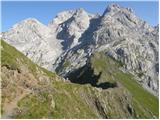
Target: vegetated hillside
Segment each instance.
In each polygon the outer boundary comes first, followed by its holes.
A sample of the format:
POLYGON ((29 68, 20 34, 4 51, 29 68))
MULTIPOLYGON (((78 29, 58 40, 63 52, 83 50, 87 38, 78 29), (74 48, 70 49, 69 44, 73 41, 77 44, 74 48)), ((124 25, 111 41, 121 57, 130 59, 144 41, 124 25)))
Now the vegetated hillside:
POLYGON ((70 82, 59 77, 56 74, 49 72, 33 63, 26 57, 21 53, 19 52, 13 47, 1 40, 1 49, 2 53, 1 56, 2 64, 1 62, 2 90, 2 111, 2 118, 158 118, 158 99, 146 91, 138 84, 132 79, 134 79, 131 75, 127 73, 123 73, 120 69, 120 63, 119 63, 108 57, 106 57, 105 53, 97 53, 91 56, 86 67, 79 69, 78 74, 76 71, 68 76, 71 82, 70 82))

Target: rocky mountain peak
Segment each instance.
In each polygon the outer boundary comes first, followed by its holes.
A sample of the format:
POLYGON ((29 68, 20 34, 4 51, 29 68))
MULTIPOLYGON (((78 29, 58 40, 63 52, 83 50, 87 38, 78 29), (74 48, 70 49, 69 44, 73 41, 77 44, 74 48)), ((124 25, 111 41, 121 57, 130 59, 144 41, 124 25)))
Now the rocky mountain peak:
POLYGON ((41 25, 44 26, 46 25, 44 25, 36 19, 34 18, 28 18, 24 20, 23 20, 16 24, 11 28, 16 29, 17 29, 18 26, 18 28, 21 27, 19 28, 29 27, 31 28, 41 26, 41 25), (23 26, 24 27, 22 27, 22 26, 23 26))
POLYGON ((28 18, 24 20, 21 22, 28 23, 40 23, 37 19, 33 18, 28 18))
POLYGON ((131 8, 125 8, 120 6, 116 4, 111 4, 110 6, 109 4, 105 11, 101 17, 100 28, 106 27, 109 28, 109 26, 113 28, 110 29, 113 29, 115 27, 116 30, 117 28, 122 30, 122 26, 125 29, 132 29, 136 31, 142 32, 143 35, 143 33, 145 34, 146 32, 150 32, 154 30, 154 28, 145 21, 141 19, 135 14, 131 8))
POLYGON ((118 4, 110 4, 110 6, 109 4, 103 14, 105 14, 109 12, 117 11, 121 8, 120 7, 118 4))
POLYGON ((49 27, 52 29, 54 29, 57 34, 56 38, 61 40, 64 47, 62 48, 64 49, 68 49, 72 48, 80 43, 79 39, 84 32, 85 31, 88 29, 90 23, 90 19, 92 19, 95 15, 88 13, 82 8, 80 8, 75 10, 69 11, 65 11, 58 14, 56 18, 55 18, 49 23, 49 27), (56 27, 56 31, 55 29, 56 27))
POLYGON ((78 8, 80 9, 72 10, 64 11, 57 14, 55 18, 54 18, 50 21, 48 26, 51 27, 54 25, 58 25, 63 23, 68 21, 67 20, 71 21, 69 20, 71 19, 77 19, 81 17, 86 17, 84 18, 94 16, 93 14, 90 14, 86 12, 83 8, 78 8))
POLYGON ((59 13, 50 21, 48 26, 51 27, 55 25, 58 25, 64 22, 70 18, 72 16, 74 16, 72 15, 76 12, 73 10, 67 10, 69 11, 64 11, 59 13))
POLYGON ((111 4, 109 5, 108 5, 102 16, 109 15, 107 14, 113 15, 118 13, 129 14, 133 14, 134 13, 132 9, 130 8, 126 8, 122 7, 117 4, 111 4))

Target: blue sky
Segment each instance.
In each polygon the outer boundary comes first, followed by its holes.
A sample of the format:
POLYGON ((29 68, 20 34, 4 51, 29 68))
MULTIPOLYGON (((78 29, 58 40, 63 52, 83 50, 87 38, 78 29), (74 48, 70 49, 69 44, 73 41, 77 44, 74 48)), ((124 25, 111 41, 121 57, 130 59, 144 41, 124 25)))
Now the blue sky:
POLYGON ((2 31, 5 31, 18 22, 27 18, 34 18, 38 19, 42 23, 47 25, 50 20, 54 17, 56 16, 56 14, 62 11, 72 9, 83 8, 88 12, 93 13, 97 13, 102 14, 106 8, 108 4, 115 3, 116 3, 124 7, 128 7, 132 8, 137 16, 146 21, 153 26, 157 25, 158 23, 158 15, 159 17, 158 10, 158 2, 154 1, 155 2, 143 2, 145 1, 137 2, 130 1, 126 2, 103 2, 105 1, 97 2, 99 1, 95 2, 78 2, 58 2, 54 1, 46 2, 13 2, 5 1, 7 2, 2 2, 2 31))

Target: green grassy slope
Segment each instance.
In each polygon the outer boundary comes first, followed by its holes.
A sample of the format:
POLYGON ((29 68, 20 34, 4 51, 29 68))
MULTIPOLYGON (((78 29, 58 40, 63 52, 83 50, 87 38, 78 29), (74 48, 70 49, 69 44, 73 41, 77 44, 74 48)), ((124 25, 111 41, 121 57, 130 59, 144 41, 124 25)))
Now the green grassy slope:
MULTIPOLYGON (((137 103, 139 103, 139 105, 148 111, 152 112, 157 118, 159 115, 159 102, 157 98, 147 91, 139 84, 136 81, 132 75, 128 73, 123 73, 122 71, 118 70, 118 68, 121 64, 114 62, 114 60, 109 57, 103 55, 105 54, 101 53, 98 53, 94 55, 95 56, 91 58, 92 66, 94 69, 95 67, 95 71, 103 71, 105 75, 104 75, 109 81, 113 81, 113 78, 117 81, 121 83, 132 95, 134 99, 134 103, 135 107, 138 107, 137 103), (111 75, 108 74, 108 73, 112 73, 112 78, 111 75)), ((144 117, 145 115, 146 114, 142 112, 144 111, 139 111, 142 116, 144 117)))
MULTIPOLYGON (((74 89, 81 89, 81 86, 75 84, 63 82, 61 78, 55 75, 55 74, 44 69, 35 64, 21 53, 19 52, 13 47, 8 44, 2 40, 1 41, 1 64, 2 76, 6 77, 2 77, 2 83, 4 87, 6 82, 8 84, 7 86, 12 86, 14 88, 12 89, 5 87, 2 88, 2 110, 4 114, 5 110, 3 107, 6 102, 7 96, 15 93, 15 89, 18 89, 18 87, 23 87, 19 81, 17 76, 17 79, 12 76, 14 75, 8 74, 12 71, 14 71, 19 70, 19 74, 18 75, 22 74, 21 71, 21 66, 25 66, 26 71, 29 71, 30 75, 31 73, 37 81, 36 86, 32 86, 31 93, 18 102, 17 113, 12 116, 12 118, 66 118, 96 118, 98 117, 93 111, 82 99, 82 98, 75 93, 74 89), (42 85, 38 83, 39 79, 38 76, 42 73, 50 79, 51 79, 50 84, 47 86, 40 86, 42 85), (5 66, 8 68, 8 72, 4 73, 2 68, 5 66), (14 85, 9 80, 11 79, 15 81, 14 85), (34 89, 38 89, 40 91, 35 91, 34 89), (52 106, 51 104, 55 104, 55 107, 52 106), (6 76, 9 76, 7 80, 6 76), (7 91, 7 94, 4 92, 7 91), (21 111, 20 113, 18 112, 21 111)), ((30 78, 24 77, 24 79, 28 79, 30 78)), ((22 79, 19 80, 22 81, 22 79)), ((85 89, 85 87, 82 88, 85 89)), ((25 87, 24 90, 25 92, 25 87)), ((14 102, 14 97, 13 100, 14 102)))
POLYGON ((14 70, 18 70, 20 68, 21 64, 26 65, 27 65, 28 69, 31 70, 32 73, 35 74, 36 74, 37 70, 37 68, 41 69, 45 74, 51 77, 54 77, 54 73, 50 72, 47 70, 43 68, 38 66, 39 65, 33 64, 33 62, 29 59, 25 56, 25 55, 18 51, 13 47, 8 44, 2 40, 1 41, 1 47, 2 45, 1 50, 1 66, 6 66, 10 67, 10 69, 14 70))
MULTIPOLYGON (((3 111, 2 115, 6 113, 8 109, 4 106, 11 105, 13 101, 15 101, 16 97, 21 95, 27 91, 30 91, 23 98, 17 101, 17 105, 13 112, 10 116, 10 118, 154 118, 155 115, 158 119, 158 99, 146 91, 138 84, 133 80, 134 78, 129 74, 124 73, 119 70, 119 64, 113 60, 99 53, 96 54, 91 57, 91 66, 95 72, 92 74, 98 75, 100 71, 102 73, 99 79, 99 82, 106 82, 117 83, 123 85, 113 88, 103 89, 95 87, 90 84, 75 84, 68 81, 64 81, 54 73, 48 71, 42 68, 35 64, 21 53, 19 52, 13 47, 1 40, 1 47, 2 55, 1 53, 2 89, 2 109, 3 111), (42 85, 41 81, 44 81, 42 85)), ((87 79, 83 77, 83 79, 87 79)))

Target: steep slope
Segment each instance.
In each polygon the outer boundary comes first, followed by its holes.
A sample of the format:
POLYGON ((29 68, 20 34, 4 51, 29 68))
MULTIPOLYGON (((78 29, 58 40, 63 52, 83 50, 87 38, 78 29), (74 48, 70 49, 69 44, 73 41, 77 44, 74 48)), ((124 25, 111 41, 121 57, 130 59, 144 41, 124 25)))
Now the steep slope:
POLYGON ((123 70, 122 66, 124 65, 120 62, 118 62, 111 58, 107 56, 107 52, 99 52, 101 53, 96 53, 92 55, 90 59, 87 63, 87 65, 69 74, 68 75, 67 77, 73 82, 81 84, 85 84, 89 83, 93 86, 103 89, 107 89, 109 88, 116 89, 117 87, 124 88, 128 90, 132 97, 132 104, 136 109, 135 108, 135 112, 139 109, 138 113, 135 113, 143 116, 144 114, 147 115, 143 110, 141 112, 140 108, 136 108, 136 107, 140 107, 138 104, 141 103, 142 107, 141 105, 142 108, 150 110, 154 113, 157 114, 158 112, 158 99, 149 93, 145 90, 143 88, 140 84, 137 83, 134 76, 126 72, 122 72, 123 70))
POLYGON ((54 34, 51 29, 41 23, 35 19, 31 18, 29 18, 27 19, 22 21, 13 26, 12 28, 2 34, 2 40, 3 38, 6 42, 15 47, 24 54, 28 57, 33 61, 41 66, 50 70, 51 70, 52 66, 52 65, 56 59, 60 55, 62 51, 62 47, 59 41, 56 39, 54 34))
MULTIPOLYGON (((158 118, 158 99, 146 91, 138 84, 132 79, 134 79, 130 74, 122 72, 119 68, 120 67, 119 63, 108 57, 102 53, 97 53, 93 55, 88 62, 89 63, 87 68, 80 70, 79 77, 81 81, 85 81, 86 77, 88 80, 86 85, 86 82, 74 84, 57 76, 57 75, 46 70, 33 63, 21 53, 19 52, 13 47, 1 40, 1 50, 2 52, 1 57, 2 61, 1 65, 2 87, 2 117, 5 118, 158 118), (83 76, 88 68, 89 72, 87 71, 88 76, 83 76)), ((75 73, 73 73, 72 76, 73 77, 69 76, 72 82, 74 82, 75 73)))
MULTIPOLYGON (((65 81, 59 77, 55 74, 48 71, 40 67, 33 63, 29 59, 19 52, 13 47, 1 40, 1 47, 2 55, 1 57, 2 61, 1 65, 2 87, 2 105, 1 103, 2 109, 2 118, 64 118, 72 118, 76 117, 80 118, 97 117, 93 112, 91 108, 88 107, 79 96, 74 92, 81 87, 78 85, 74 85, 65 81), (75 114, 72 113, 72 110, 74 110, 75 114)), ((84 90, 87 88, 85 87, 82 89, 84 90)))
POLYGON ((159 60, 158 53, 158 48, 159 44, 158 42, 159 34, 158 27, 153 27, 144 21, 137 17, 131 9, 127 8, 123 8, 116 4, 110 4, 101 17, 93 18, 90 20, 90 24, 88 28, 82 35, 79 39, 79 41, 83 41, 81 45, 76 46, 69 50, 64 52, 56 61, 54 65, 54 69, 60 74, 58 75, 66 76, 70 72, 74 71, 74 70, 84 66, 86 63, 90 55, 96 51, 101 51, 106 50, 108 55, 109 56, 123 63, 126 71, 128 71, 138 78, 136 79, 149 91, 154 95, 158 96, 158 89, 159 91, 158 82, 159 67, 158 58, 159 60))
POLYGON ((21 53, 17 51, 14 47, 12 47, 8 44, 1 40, 1 81, 2 105, 1 103, 2 111, 2 118, 10 118, 13 114, 14 116, 15 109, 19 100, 24 97, 28 94, 31 94, 37 91, 39 91, 45 89, 45 87, 49 86, 50 82, 54 80, 60 80, 61 78, 50 72, 34 64, 25 56, 21 53))

